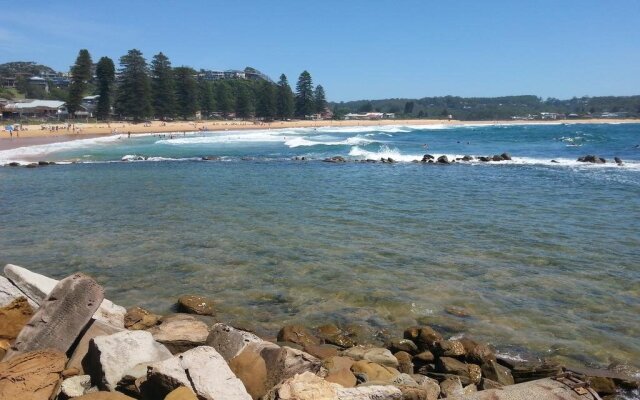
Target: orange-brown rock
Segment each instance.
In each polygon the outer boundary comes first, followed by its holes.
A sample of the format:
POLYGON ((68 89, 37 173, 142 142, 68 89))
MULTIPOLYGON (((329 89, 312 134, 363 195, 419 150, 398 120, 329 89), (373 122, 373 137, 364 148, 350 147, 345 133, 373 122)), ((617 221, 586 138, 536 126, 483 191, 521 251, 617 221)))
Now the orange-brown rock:
POLYGON ((33 310, 25 297, 18 297, 9 304, 4 307, 0 308, 0 339, 12 340, 16 338, 21 330, 33 315, 33 310))
POLYGON ((124 324, 125 328, 132 330, 140 330, 149 328, 154 326, 158 323, 159 317, 156 315, 140 307, 134 307, 127 310, 127 311, 124 317, 124 324))
POLYGON ((118 392, 95 392, 88 394, 78 397, 76 397, 72 400, 135 400, 134 398, 130 397, 118 392))
POLYGON ((267 369, 265 361, 261 356, 257 349, 251 345, 235 357, 229 361, 229 366, 231 370, 243 383, 247 391, 253 399, 258 399, 265 395, 270 388, 267 387, 267 369))
POLYGON ((54 395, 67 359, 64 353, 54 350, 38 350, 17 355, 10 360, 0 363, 0 399, 39 400, 48 400, 54 395))
POLYGON ((196 394, 190 389, 184 386, 181 386, 171 392, 166 396, 164 400, 198 400, 196 394))
POLYGON ((297 344, 304 347, 310 345, 316 345, 320 344, 320 340, 311 333, 308 329, 303 326, 297 325, 286 325, 279 331, 277 340, 280 342, 289 342, 297 344))

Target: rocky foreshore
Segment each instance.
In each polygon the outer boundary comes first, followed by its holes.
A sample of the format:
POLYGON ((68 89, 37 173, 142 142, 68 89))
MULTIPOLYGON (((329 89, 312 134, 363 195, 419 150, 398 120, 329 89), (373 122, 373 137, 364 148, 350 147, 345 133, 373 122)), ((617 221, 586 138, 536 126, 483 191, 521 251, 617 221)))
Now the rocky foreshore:
POLYGON ((271 339, 215 321, 215 306, 212 299, 196 295, 184 295, 177 300, 178 313, 161 316, 139 307, 126 309, 105 299, 103 288, 89 276, 77 273, 58 281, 14 265, 6 265, 0 282, 0 399, 40 400, 53 399, 116 400, 120 399, 173 400, 197 399, 220 400, 260 399, 269 400, 307 400, 336 399, 345 400, 526 399, 615 399, 621 391, 637 391, 640 383, 635 369, 619 364, 607 370, 571 369, 549 361, 516 362, 500 358, 492 347, 465 336, 456 340, 445 337, 429 326, 408 327, 402 337, 388 339, 383 348, 372 345, 356 332, 329 323, 313 329, 298 325, 286 325, 271 339))
MULTIPOLYGON (((415 163, 446 165, 457 163, 476 162, 486 163, 491 162, 513 161, 511 155, 506 152, 499 154, 484 156, 475 156, 467 155, 450 159, 447 155, 436 156, 429 154, 425 154, 420 160, 416 159, 411 162, 415 163)), ((362 163, 372 163, 393 164, 399 162, 391 157, 383 157, 379 159, 361 159, 353 160, 340 156, 335 156, 317 160, 301 156, 292 157, 292 161, 321 161, 329 163, 345 163, 352 161, 362 163)), ((27 163, 14 162, 4 164, 5 167, 16 167, 35 168, 53 165, 57 162, 49 161, 42 161, 27 163)), ((586 155, 578 158, 576 161, 589 164, 607 164, 607 159, 595 155, 586 155)), ((121 160, 123 162, 156 160, 144 155, 123 156, 121 160)), ((207 155, 192 159, 191 161, 221 161, 222 157, 214 155, 207 155)), ((614 157, 615 164, 622 167, 624 163, 620 157, 614 157)), ((254 161, 253 157, 242 157, 241 161, 254 161)), ((550 163, 559 163, 553 158, 550 163)), ((70 163, 75 163, 78 161, 73 161, 70 163)))

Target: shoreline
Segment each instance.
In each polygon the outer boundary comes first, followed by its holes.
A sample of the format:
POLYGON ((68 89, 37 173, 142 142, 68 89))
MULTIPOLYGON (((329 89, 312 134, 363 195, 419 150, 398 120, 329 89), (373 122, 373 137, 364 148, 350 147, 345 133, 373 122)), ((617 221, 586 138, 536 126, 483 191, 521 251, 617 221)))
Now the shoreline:
POLYGON ((444 120, 434 120, 391 119, 387 120, 348 120, 338 121, 332 120, 310 121, 303 120, 285 121, 276 121, 267 123, 248 121, 224 121, 214 120, 191 122, 193 121, 167 122, 153 121, 149 123, 140 123, 136 124, 128 122, 98 123, 78 123, 67 129, 66 123, 51 124, 25 125, 26 130, 15 132, 11 139, 7 131, 0 131, 0 150, 7 150, 24 147, 105 136, 128 134, 139 134, 181 132, 194 132, 248 130, 262 130, 296 128, 343 127, 374 126, 432 126, 436 125, 453 126, 525 125, 594 124, 640 124, 640 119, 605 119, 530 121, 518 120, 474 121, 444 120))

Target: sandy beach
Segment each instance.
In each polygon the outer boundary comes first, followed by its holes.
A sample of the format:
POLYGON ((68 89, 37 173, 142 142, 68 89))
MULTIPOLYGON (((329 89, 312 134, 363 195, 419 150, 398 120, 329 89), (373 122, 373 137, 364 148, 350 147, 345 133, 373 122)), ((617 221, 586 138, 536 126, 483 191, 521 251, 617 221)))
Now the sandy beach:
POLYGON ((67 123, 32 125, 24 125, 23 130, 13 133, 13 138, 9 138, 9 133, 5 130, 0 131, 0 151, 19 147, 43 144, 117 134, 129 134, 177 132, 212 131, 263 129, 303 128, 332 126, 339 127, 353 126, 410 125, 482 125, 501 124, 510 125, 533 124, 585 124, 608 123, 640 123, 640 119, 605 119, 530 121, 516 120, 490 121, 429 120, 425 119, 388 119, 386 120, 327 120, 315 121, 301 120, 265 122, 243 121, 222 121, 218 120, 198 121, 181 121, 169 122, 153 121, 149 123, 116 122, 84 123, 77 123, 67 128, 67 123))

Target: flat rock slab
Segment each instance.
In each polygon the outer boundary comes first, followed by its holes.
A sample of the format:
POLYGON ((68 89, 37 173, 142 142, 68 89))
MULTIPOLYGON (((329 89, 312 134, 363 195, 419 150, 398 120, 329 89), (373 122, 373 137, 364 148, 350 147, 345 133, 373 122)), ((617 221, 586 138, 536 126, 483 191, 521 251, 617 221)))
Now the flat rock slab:
POLYGON ((205 344, 209 335, 209 331, 206 324, 190 315, 186 314, 175 314, 161 319, 160 325, 155 326, 147 330, 153 335, 155 340, 163 344, 174 354, 180 353, 205 344))
POLYGON ((53 396, 62 373, 65 367, 66 360, 66 356, 61 352, 53 350, 40 350, 19 355, 8 361, 0 363, 0 399, 39 400, 48 400, 53 396))
POLYGON ((151 333, 144 331, 123 331, 107 336, 98 336, 91 339, 87 355, 83 365, 85 371, 91 375, 93 381, 103 390, 115 391, 118 383, 123 377, 127 371, 139 364, 146 363, 152 363, 173 357, 167 348, 153 339, 151 333))
POLYGON ((4 359, 9 359, 17 354, 42 349, 54 349, 66 353, 87 324, 99 306, 104 297, 104 290, 93 279, 81 273, 77 273, 62 280, 57 284, 30 320, 24 327, 4 359))
POLYGON ((222 356, 214 348, 207 346, 200 346, 167 360, 152 364, 149 368, 146 385, 157 393, 164 392, 162 396, 180 386, 185 386, 192 389, 200 399, 213 400, 223 399, 228 400, 251 400, 251 396, 247 392, 243 384, 233 373, 222 356))
MULTIPOLYGON (((4 269, 5 276, 20 290, 30 299, 38 305, 43 301, 58 283, 58 281, 48 277, 31 271, 25 268, 10 264, 7 264, 4 269)), ((94 314, 93 318, 118 327, 124 327, 124 315, 127 313, 125 308, 117 305, 106 299, 103 299, 101 304, 94 314)))
POLYGON ((384 348, 356 346, 343 351, 343 355, 351 358, 357 361, 363 360, 376 363, 393 368, 397 368, 399 364, 398 360, 393 355, 389 350, 384 348))
POLYGON ((519 384, 508 386, 498 389, 493 389, 481 391, 472 394, 456 397, 455 400, 519 400, 542 399, 567 400, 586 400, 596 398, 589 395, 580 395, 564 384, 549 378, 537 380, 519 384))

